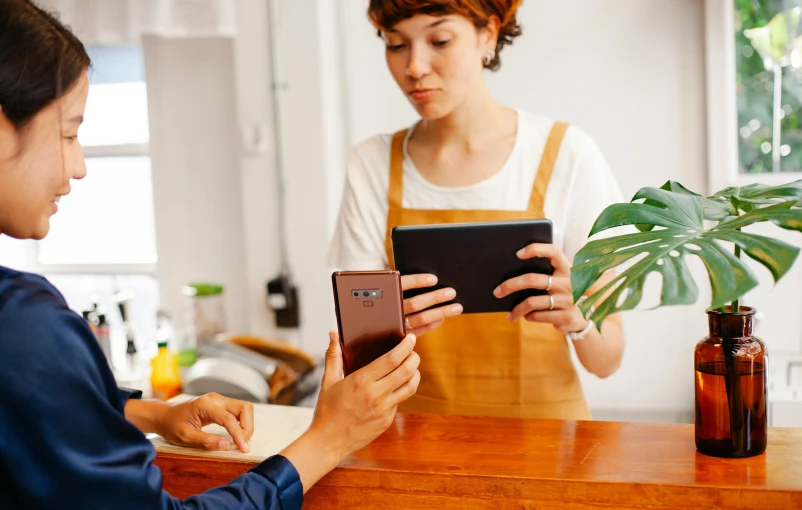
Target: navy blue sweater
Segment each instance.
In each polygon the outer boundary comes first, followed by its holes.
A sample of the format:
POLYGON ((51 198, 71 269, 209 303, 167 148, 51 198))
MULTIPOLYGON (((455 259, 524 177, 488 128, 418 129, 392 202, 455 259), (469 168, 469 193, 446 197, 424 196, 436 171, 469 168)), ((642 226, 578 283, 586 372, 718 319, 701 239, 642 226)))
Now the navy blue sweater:
POLYGON ((0 509, 64 508, 69 509, 176 509, 180 508, 299 509, 303 501, 302 486, 297 471, 285 457, 273 456, 227 485, 181 501, 162 491, 162 472, 154 465, 155 449, 142 433, 124 417, 124 405, 130 393, 118 388, 104 356, 92 332, 82 318, 70 310, 61 295, 45 278, 0 267, 0 509))

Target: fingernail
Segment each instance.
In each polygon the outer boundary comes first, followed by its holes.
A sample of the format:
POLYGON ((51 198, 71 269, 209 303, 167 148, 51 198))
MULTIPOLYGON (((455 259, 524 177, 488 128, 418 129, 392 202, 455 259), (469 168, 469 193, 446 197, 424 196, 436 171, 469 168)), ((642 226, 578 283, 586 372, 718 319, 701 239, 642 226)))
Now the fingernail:
POLYGON ((498 297, 500 295, 501 291, 501 289, 499 285, 493 292, 494 295, 498 297))
POLYGON ((432 284, 437 283, 437 279, 435 276, 431 275, 430 274, 427 278, 427 282, 432 284))
POLYGON ((456 297, 456 291, 452 289, 449 289, 445 291, 445 297, 448 299, 452 299, 456 297))
POLYGON ((219 448, 222 450, 229 450, 230 448, 230 442, 226 439, 224 438, 219 441, 219 448))
POLYGON ((458 304, 452 307, 452 313, 455 315, 461 314, 463 310, 463 306, 458 304))
POLYGON ((517 256, 521 257, 522 256, 525 254, 525 249, 522 249, 517 252, 517 256))
POLYGON ((246 453, 250 451, 250 447, 248 442, 246 440, 244 443, 244 450, 242 451, 246 452, 246 453))
POLYGON ((413 334, 409 334, 410 338, 413 344, 413 347, 416 343, 417 339, 415 335, 413 334))
POLYGON ((512 314, 510 314, 507 316, 507 320, 511 322, 512 322, 513 318, 512 320, 512 314))

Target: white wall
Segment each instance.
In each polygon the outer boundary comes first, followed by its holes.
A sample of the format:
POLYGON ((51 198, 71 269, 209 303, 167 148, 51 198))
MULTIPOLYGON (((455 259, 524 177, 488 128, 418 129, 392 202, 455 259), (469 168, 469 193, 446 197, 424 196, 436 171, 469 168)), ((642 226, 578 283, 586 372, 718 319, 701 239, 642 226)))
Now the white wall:
POLYGON ((150 119, 152 170, 157 243, 159 257, 157 273, 162 307, 178 320, 185 308, 181 288, 184 284, 195 281, 209 281, 224 284, 229 325, 236 331, 247 327, 246 281, 242 211, 239 206, 241 200, 233 58, 233 43, 229 38, 173 40, 146 37, 144 43, 150 119))
MULTIPOLYGON (((273 336, 274 326, 273 318, 267 307, 266 294, 266 282, 275 277, 280 270, 280 245, 278 203, 278 190, 274 152, 274 129, 272 113, 269 34, 267 29, 268 19, 267 2, 254 2, 250 0, 238 0, 237 18, 239 33, 234 46, 234 67, 236 75, 236 102, 241 140, 240 170, 241 174, 240 190, 242 200, 240 207, 244 224, 244 244, 248 317, 247 332, 258 335, 273 336)), ((296 343, 298 339, 289 335, 286 340, 296 343)))
MULTIPOLYGON (((329 0, 271 0, 278 2, 279 52, 277 65, 282 86, 280 94, 282 151, 284 168, 283 177, 287 208, 286 212, 287 248, 292 275, 299 288, 301 308, 301 327, 297 335, 297 344, 314 355, 322 355, 328 343, 327 332, 334 327, 334 308, 329 269, 327 263, 328 247, 335 206, 334 201, 339 199, 345 154, 340 136, 341 124, 337 58, 338 54, 336 16, 329 0)), ((288 332, 276 332, 284 336, 288 332)))
POLYGON ((333 300, 326 260, 330 235, 335 221, 334 211, 340 199, 347 151, 342 125, 342 91, 339 85, 339 29, 336 4, 326 0, 273 0, 278 45, 275 78, 270 73, 269 2, 238 1, 239 34, 236 41, 237 101, 241 131, 245 137, 241 162, 242 180, 241 185, 243 218, 245 227, 245 250, 250 333, 285 340, 317 356, 323 355, 328 342, 327 332, 334 327, 333 300), (278 329, 266 307, 265 283, 278 275, 281 268, 279 225, 279 182, 274 140, 273 107, 271 95, 275 79, 278 83, 282 178, 286 207, 285 211, 286 247, 291 275, 299 290, 301 327, 297 330, 278 329), (260 148, 247 141, 256 131, 264 142, 260 148))
MULTIPOLYGON (((575 123, 594 136, 610 163, 626 197, 631 196, 640 188, 674 179, 697 191, 706 192, 704 25, 704 4, 697 0, 571 0, 559 1, 527 0, 519 13, 525 34, 502 52, 502 71, 488 78, 494 96, 505 104, 575 123)), ((622 370, 605 381, 583 373, 582 378, 591 407, 596 411, 617 410, 680 412, 693 409, 692 347, 707 332, 703 304, 697 306, 626 314, 625 321, 627 344, 622 370)), ((339 2, 343 10, 348 106, 348 133, 353 144, 378 132, 391 132, 415 120, 414 112, 399 92, 385 67, 383 46, 365 16, 367 0, 339 2)))
POLYGON ((330 214, 340 199, 346 150, 341 125, 341 89, 323 77, 323 72, 338 73, 338 58, 336 6, 324 0, 276 0, 279 48, 277 61, 281 115, 280 140, 283 157, 283 187, 286 203, 285 222, 289 268, 299 290, 301 327, 297 329, 277 329, 266 301, 266 283, 281 272, 279 185, 274 135, 268 2, 237 0, 237 38, 182 41, 149 40, 145 46, 150 97, 160 283, 163 307, 175 314, 183 310, 180 285, 197 278, 225 283, 230 330, 284 340, 319 356, 327 348, 327 332, 334 324, 332 295, 326 257, 334 216, 330 214))

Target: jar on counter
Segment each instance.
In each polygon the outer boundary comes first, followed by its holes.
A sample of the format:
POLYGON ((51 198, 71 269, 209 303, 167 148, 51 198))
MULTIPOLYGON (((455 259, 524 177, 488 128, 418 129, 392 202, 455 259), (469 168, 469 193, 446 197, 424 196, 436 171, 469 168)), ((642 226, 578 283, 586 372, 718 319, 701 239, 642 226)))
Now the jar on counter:
POLYGON ((197 348, 199 343, 214 340, 217 335, 226 331, 226 318, 224 304, 224 286, 217 284, 195 283, 184 286, 183 290, 186 300, 187 319, 186 324, 187 329, 185 343, 179 351, 179 363, 183 366, 190 366, 197 358, 197 348))
POLYGON ((708 309, 709 335, 698 343, 695 350, 695 433, 697 450, 706 455, 729 458, 748 457, 763 453, 767 445, 767 372, 768 353, 764 342, 752 334, 755 309, 743 306, 736 312, 732 312, 728 306, 723 312, 716 309, 708 309))

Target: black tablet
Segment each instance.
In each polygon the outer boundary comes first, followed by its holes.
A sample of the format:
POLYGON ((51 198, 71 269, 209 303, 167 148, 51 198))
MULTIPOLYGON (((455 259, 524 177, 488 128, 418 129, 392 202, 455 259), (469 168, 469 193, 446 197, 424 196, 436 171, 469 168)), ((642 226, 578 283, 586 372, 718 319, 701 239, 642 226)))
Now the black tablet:
POLYGON ((521 261, 515 254, 521 249, 533 243, 552 244, 552 224, 549 219, 528 220, 500 222, 409 226, 400 226, 393 228, 391 233, 395 267, 402 275, 430 273, 438 277, 437 287, 404 291, 404 298, 408 298, 434 290, 449 287, 456 289, 457 296, 454 302, 462 305, 465 313, 480 313, 509 312, 528 297, 546 294, 543 290, 525 290, 498 300, 493 294, 494 289, 508 279, 528 273, 553 274, 553 267, 548 259, 539 258, 521 261))

